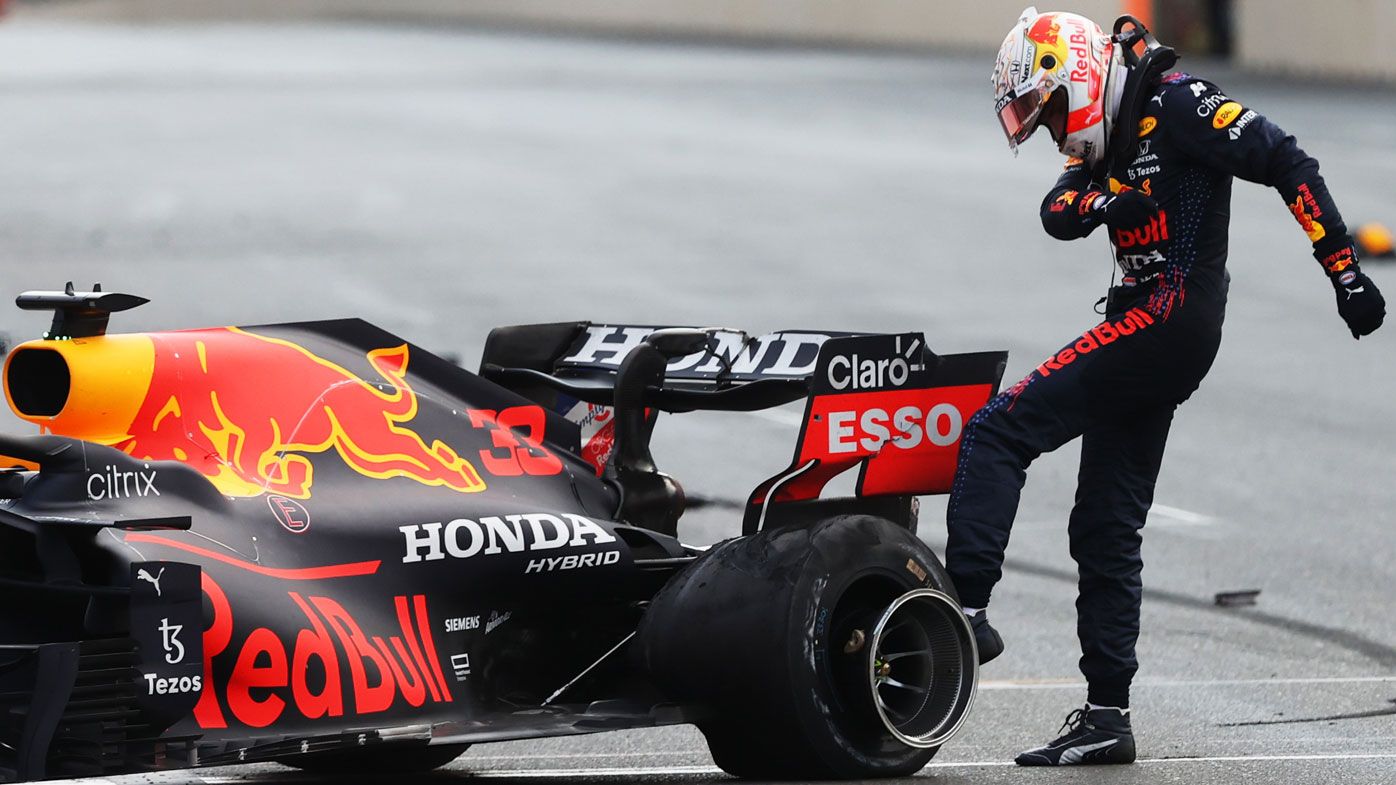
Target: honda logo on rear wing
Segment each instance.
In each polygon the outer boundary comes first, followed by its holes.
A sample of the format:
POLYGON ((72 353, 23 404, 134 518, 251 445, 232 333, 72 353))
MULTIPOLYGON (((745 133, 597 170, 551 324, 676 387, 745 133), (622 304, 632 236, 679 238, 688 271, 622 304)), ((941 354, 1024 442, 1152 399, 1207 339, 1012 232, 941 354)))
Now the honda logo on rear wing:
MULTIPOLYGON (((818 331, 784 330, 756 336, 734 329, 713 329, 707 350, 671 360, 666 370, 666 380, 698 382, 726 381, 741 382, 763 379, 798 379, 808 377, 814 372, 821 347, 832 338, 852 336, 858 333, 818 331)), ((641 344, 648 335, 666 326, 616 325, 591 324, 587 326, 556 365, 556 371, 615 371, 629 352, 641 344)))

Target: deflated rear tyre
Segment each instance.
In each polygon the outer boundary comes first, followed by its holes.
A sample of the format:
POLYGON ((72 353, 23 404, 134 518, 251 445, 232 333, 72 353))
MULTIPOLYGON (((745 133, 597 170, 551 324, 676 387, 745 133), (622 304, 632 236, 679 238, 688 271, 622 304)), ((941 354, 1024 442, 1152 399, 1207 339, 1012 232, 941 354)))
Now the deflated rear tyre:
POLYGON ((910 532, 883 519, 867 516, 838 516, 805 528, 776 529, 720 544, 670 581, 653 601, 640 628, 640 651, 650 673, 668 697, 695 708, 715 761, 724 771, 742 777, 780 779, 832 779, 905 776, 920 770, 960 726, 971 704, 978 672, 973 637, 947 576, 933 553, 910 532))

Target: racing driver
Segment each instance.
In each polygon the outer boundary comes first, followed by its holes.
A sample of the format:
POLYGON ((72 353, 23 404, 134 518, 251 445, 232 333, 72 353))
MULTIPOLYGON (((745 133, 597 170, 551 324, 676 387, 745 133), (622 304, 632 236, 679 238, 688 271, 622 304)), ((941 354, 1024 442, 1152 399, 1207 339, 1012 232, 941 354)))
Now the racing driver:
POLYGON ((1064 172, 1040 205, 1046 233, 1060 240, 1080 239, 1105 226, 1121 280, 1107 295, 1104 321, 1076 338, 974 416, 966 430, 948 510, 947 566, 975 632, 982 662, 1001 654, 1003 643, 984 613, 998 579, 1028 465, 1038 456, 1082 436, 1078 489, 1068 525, 1071 554, 1079 566, 1078 625, 1088 702, 1069 715, 1060 738, 1016 757, 1020 765, 1132 763, 1136 755, 1129 712, 1141 603, 1141 539, 1174 409, 1198 388, 1218 349, 1226 299, 1229 207, 1234 176, 1275 188, 1298 222, 1336 296, 1337 310, 1354 339, 1374 332, 1385 318, 1384 299, 1360 268, 1354 244, 1313 159, 1276 125, 1203 79, 1170 70, 1177 57, 1131 17, 1121 17, 1112 36, 1083 16, 1026 9, 1002 45, 992 76, 999 118, 1013 150, 1044 126, 1067 159, 1064 172))

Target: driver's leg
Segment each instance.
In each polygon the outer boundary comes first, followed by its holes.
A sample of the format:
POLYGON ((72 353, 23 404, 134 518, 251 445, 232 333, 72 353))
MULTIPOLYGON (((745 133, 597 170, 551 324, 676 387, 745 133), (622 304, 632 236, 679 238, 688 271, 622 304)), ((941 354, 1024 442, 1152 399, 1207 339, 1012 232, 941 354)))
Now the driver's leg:
POLYGON ((1129 406, 1149 387, 1156 358, 1168 348, 1163 337, 1172 327, 1135 308, 1091 329, 1039 366, 1021 382, 989 402, 966 426, 947 514, 946 566, 963 605, 969 609, 986 608, 994 585, 998 582, 1027 467, 1042 453, 1052 451, 1129 406))
POLYGON ((1042 453, 1052 451, 1084 432, 1087 417, 1078 407, 1053 405, 1051 398, 1064 398, 1056 388, 1070 385, 1055 377, 1025 379, 1028 383, 1001 394, 974 416, 967 425, 947 512, 946 566, 962 603, 967 608, 987 608, 992 588, 1000 580, 1002 563, 1029 465, 1042 453))
POLYGON ((1175 406, 1164 405, 1099 425, 1084 433, 1076 500, 1069 522, 1070 550, 1079 567, 1078 632, 1082 649, 1080 667, 1088 682, 1088 701, 1094 705, 1128 709, 1130 684, 1137 669, 1135 646, 1139 634, 1142 587, 1141 531, 1150 507, 1175 406))

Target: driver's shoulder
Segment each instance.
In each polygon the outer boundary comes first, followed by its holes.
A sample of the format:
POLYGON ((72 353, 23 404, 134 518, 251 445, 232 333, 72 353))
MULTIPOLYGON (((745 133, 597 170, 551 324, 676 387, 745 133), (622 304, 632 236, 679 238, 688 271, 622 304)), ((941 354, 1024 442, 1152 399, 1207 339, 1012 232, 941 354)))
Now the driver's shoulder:
POLYGON ((1229 99, 1220 87, 1212 81, 1183 72, 1173 72, 1162 77, 1154 88, 1145 104, 1144 114, 1151 114, 1160 118, 1173 115, 1197 114, 1197 106, 1210 106, 1213 110, 1216 105, 1229 99))

